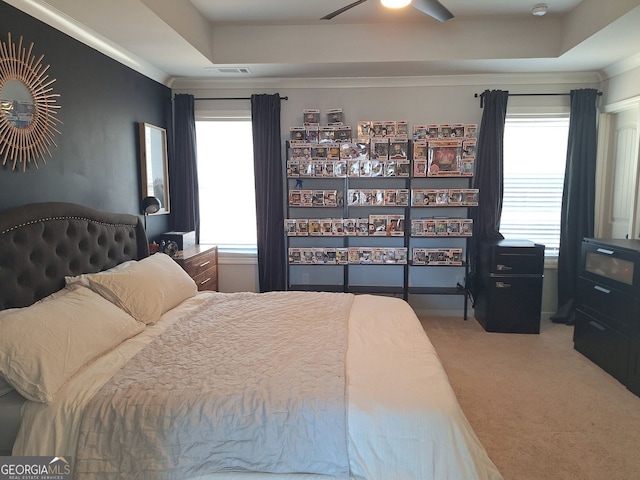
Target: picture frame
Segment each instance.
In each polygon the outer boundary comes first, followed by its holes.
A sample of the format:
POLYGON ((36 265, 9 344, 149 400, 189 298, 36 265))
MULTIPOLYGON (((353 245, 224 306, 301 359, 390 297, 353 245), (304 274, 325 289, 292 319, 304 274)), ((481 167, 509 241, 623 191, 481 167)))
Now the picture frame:
POLYGON ((166 214, 170 213, 169 179, 168 172, 167 139, 166 129, 147 123, 139 123, 141 180, 141 187, 142 199, 150 196, 157 197, 160 202, 160 210, 154 215, 161 214, 166 214))

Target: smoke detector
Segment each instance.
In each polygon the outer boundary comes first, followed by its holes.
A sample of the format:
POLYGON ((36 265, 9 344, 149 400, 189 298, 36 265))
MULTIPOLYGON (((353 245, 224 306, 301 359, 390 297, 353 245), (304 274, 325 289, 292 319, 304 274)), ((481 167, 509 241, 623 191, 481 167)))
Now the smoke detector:
POLYGON ((548 4, 544 3, 539 3, 541 4, 537 4, 532 7, 531 11, 534 16, 544 16, 547 12, 548 8, 548 4))

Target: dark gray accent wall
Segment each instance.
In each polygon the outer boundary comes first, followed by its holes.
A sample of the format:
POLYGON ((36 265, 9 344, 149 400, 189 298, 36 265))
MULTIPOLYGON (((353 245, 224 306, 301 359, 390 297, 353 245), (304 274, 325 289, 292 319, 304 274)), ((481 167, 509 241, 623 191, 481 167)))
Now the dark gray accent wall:
MULTIPOLYGON (((10 165, 0 166, 0 210, 35 202, 59 201, 70 202, 114 212, 140 214, 139 146, 137 124, 144 121, 167 129, 171 99, 171 89, 144 76, 11 6, 0 1, 0 40, 7 44, 9 31, 15 44, 21 35, 27 47, 33 42, 35 56, 45 55, 41 63, 51 66, 47 73, 56 80, 52 88, 61 95, 57 103, 62 106, 57 116, 64 122, 59 128, 62 134, 55 137, 56 147, 51 148, 52 158, 46 157, 46 163, 36 170, 31 164, 24 173, 20 170, 12 171, 10 165)), ((149 217, 148 230, 151 237, 169 229, 169 215, 149 217)))

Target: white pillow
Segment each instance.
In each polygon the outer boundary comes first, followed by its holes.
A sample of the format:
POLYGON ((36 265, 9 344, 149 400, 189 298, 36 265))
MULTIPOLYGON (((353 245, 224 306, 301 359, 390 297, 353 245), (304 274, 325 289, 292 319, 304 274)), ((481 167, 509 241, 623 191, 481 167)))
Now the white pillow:
MULTIPOLYGON (((71 286, 82 285, 80 286, 90 287, 89 283, 88 276, 93 274, 83 274, 75 276, 65 276, 65 283, 68 287, 71 286)), ((138 262, 134 260, 130 260, 117 265, 106 271, 107 272, 113 272, 122 270, 128 268, 138 262)))
POLYGON ((78 371, 103 354, 144 330, 144 326, 117 307, 89 289, 79 287, 27 307, 0 311, 0 374, 20 393, 27 399, 46 403, 51 402, 59 388, 78 371))
POLYGON ((155 324, 162 314, 178 305, 183 301, 197 295, 197 286, 193 280, 175 261, 165 254, 157 253, 143 259, 122 270, 112 270, 84 276, 89 281, 90 288, 127 312, 137 320, 146 324, 155 324))

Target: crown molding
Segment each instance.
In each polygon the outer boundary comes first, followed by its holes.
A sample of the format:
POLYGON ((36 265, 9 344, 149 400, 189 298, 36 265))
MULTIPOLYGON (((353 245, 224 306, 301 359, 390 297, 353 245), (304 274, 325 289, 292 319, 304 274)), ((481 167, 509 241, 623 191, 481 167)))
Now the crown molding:
POLYGON ((500 85, 512 85, 577 84, 597 84, 601 82, 601 75, 597 72, 572 72, 568 73, 538 73, 504 74, 453 75, 408 77, 351 77, 329 78, 259 78, 236 80, 222 80, 207 78, 175 78, 172 84, 174 90, 190 91, 205 90, 246 90, 273 89, 285 90, 298 89, 365 88, 382 88, 395 87, 399 88, 414 87, 467 86, 474 86, 480 88, 500 88, 500 85))
POLYGON ((55 8, 40 0, 3 0, 8 4, 60 31, 120 63, 170 88, 173 78, 147 62, 129 52, 55 8))
POLYGON ((609 79, 618 76, 635 69, 640 67, 640 53, 638 53, 626 59, 609 66, 604 69, 603 74, 603 79, 609 79))

